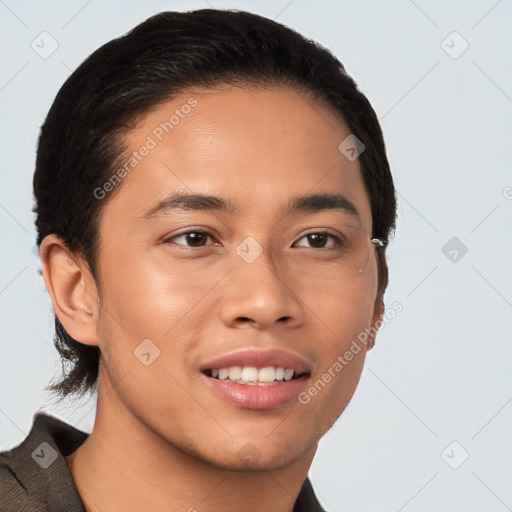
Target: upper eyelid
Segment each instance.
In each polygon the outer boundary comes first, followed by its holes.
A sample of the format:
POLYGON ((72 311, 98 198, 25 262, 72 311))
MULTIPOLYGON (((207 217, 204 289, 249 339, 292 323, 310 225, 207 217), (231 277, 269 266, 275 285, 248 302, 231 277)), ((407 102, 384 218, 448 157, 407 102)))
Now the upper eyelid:
POLYGON ((342 239, 338 236, 332 233, 325 231, 318 230, 320 231, 312 231, 305 234, 299 237, 296 241, 301 240, 309 235, 314 234, 323 234, 329 236, 334 240, 336 244, 338 244, 342 243, 342 239))
POLYGON ((215 235, 211 233, 211 232, 204 229, 188 229, 188 230, 175 234, 171 236, 165 236, 161 241, 166 242, 178 237, 188 235, 186 234, 195 233, 201 233, 206 235, 213 239, 215 238, 215 235))

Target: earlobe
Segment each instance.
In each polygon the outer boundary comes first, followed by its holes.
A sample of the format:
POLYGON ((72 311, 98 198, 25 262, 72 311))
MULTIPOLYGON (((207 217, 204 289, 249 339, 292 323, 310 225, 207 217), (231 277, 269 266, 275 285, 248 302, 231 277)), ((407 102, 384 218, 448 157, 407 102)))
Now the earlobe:
POLYGON ((41 243, 40 252, 44 281, 52 301, 55 313, 70 336, 77 341, 89 345, 98 345, 97 326, 99 298, 95 281, 87 267, 79 258, 75 258, 60 238, 53 234, 45 237, 41 243))

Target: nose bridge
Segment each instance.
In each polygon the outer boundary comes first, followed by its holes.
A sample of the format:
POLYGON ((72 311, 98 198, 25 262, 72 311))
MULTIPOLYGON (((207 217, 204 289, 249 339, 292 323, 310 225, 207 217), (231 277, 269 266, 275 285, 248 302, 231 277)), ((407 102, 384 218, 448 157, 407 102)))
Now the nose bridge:
POLYGON ((277 285, 277 289, 285 286, 281 276, 278 275, 277 267, 274 261, 275 256, 271 251, 269 247, 255 247, 255 243, 250 240, 241 244, 237 249, 237 253, 239 260, 235 260, 235 266, 232 273, 237 274, 238 278, 252 282, 265 284, 265 289, 270 290, 268 287, 273 287, 277 285))
POLYGON ((252 237, 248 237, 236 248, 235 263, 228 276, 228 281, 225 287, 221 313, 224 323, 232 325, 237 322, 245 322, 249 320, 259 327, 267 326, 278 321, 285 321, 289 324, 296 324, 302 321, 304 312, 301 302, 292 289, 290 284, 280 275, 273 261, 273 254, 268 250, 264 250, 252 237))

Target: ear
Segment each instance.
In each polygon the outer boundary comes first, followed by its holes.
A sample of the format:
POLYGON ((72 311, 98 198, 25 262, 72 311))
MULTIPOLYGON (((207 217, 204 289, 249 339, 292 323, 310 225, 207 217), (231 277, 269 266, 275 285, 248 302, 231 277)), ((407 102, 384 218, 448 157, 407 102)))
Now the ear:
POLYGON ((385 307, 382 299, 376 301, 370 327, 369 328, 370 333, 368 338, 367 345, 367 350, 371 350, 375 344, 375 339, 378 331, 383 323, 383 319, 385 307))
POLYGON ((87 266, 83 261, 72 254, 61 239, 53 234, 45 237, 41 243, 39 252, 41 258, 43 277, 57 316, 69 335, 75 340, 88 345, 98 345, 97 326, 99 307, 99 296, 96 284, 87 266))

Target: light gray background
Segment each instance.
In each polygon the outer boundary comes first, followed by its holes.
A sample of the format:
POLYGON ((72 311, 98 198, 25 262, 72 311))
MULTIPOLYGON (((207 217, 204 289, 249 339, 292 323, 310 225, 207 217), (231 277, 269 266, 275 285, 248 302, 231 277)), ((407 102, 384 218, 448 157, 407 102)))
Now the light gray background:
POLYGON ((2 330, 0 349, 0 446, 4 449, 20 442, 30 429, 33 415, 41 406, 87 432, 93 425, 94 401, 56 405, 43 389, 61 367, 52 343, 52 307, 38 272, 39 261, 33 253, 34 239, 31 184, 38 130, 60 86, 81 61, 99 46, 130 29, 150 15, 163 10, 188 10, 207 7, 244 9, 264 15, 292 27, 332 49, 371 100, 381 120, 399 196, 399 231, 389 250, 391 281, 385 300, 389 306, 397 300, 404 308, 378 335, 376 348, 370 353, 355 397, 336 425, 323 439, 311 470, 312 485, 328 511, 429 511, 500 512, 512 509, 512 473, 511 270, 512 148, 510 122, 512 114, 512 1, 361 1, 357 2, 297 0, 255 1, 26 1, 0 0, 2 63, 0 81, 1 126, 0 177, 0 315, 2 330), (51 40, 41 32, 47 31, 59 46, 46 60, 31 48, 32 41, 50 50, 51 40), (455 246, 443 247, 456 236, 455 246))

